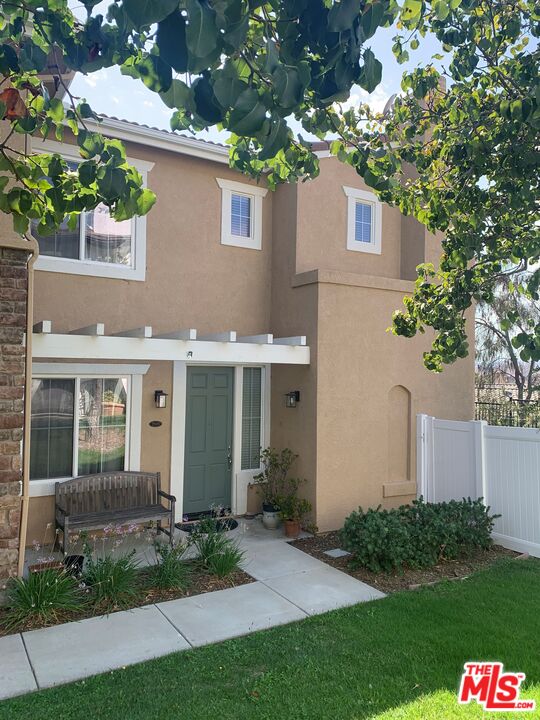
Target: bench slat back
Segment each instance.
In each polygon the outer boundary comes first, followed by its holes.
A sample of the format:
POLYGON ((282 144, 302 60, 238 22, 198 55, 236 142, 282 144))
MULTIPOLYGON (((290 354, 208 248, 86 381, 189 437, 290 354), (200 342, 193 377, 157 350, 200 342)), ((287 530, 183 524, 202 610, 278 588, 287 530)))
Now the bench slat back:
POLYGON ((158 493, 160 489, 160 473, 155 473, 120 471, 116 471, 78 477, 62 483, 57 483, 55 491, 57 504, 65 510, 68 515, 75 515, 133 508, 156 506, 161 502, 158 493))

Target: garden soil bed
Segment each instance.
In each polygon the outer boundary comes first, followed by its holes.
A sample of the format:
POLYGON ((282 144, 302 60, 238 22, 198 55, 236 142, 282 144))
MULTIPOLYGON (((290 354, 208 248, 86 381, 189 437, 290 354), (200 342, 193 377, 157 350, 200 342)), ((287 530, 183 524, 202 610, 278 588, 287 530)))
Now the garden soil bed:
POLYGON ((238 570, 226 577, 221 578, 211 574, 203 568, 195 566, 190 574, 189 585, 186 589, 162 590, 148 585, 146 569, 141 569, 139 591, 127 607, 109 607, 105 608, 95 605, 89 605, 76 612, 66 613, 58 613, 56 621, 44 623, 30 623, 14 628, 7 629, 5 625, 8 613, 7 608, 0 608, 0 637, 13 633, 33 630, 111 613, 120 610, 130 609, 156 603, 199 595, 204 593, 217 591, 255 582, 253 578, 243 571, 238 570))
POLYGON ((415 586, 427 585, 446 580, 454 580, 467 577, 476 571, 490 566, 499 560, 516 557, 520 554, 495 544, 489 551, 478 550, 466 557, 455 560, 444 561, 432 567, 423 569, 406 569, 401 573, 396 572, 388 573, 375 573, 365 568, 351 568, 350 563, 350 556, 338 558, 333 558, 325 555, 324 551, 342 547, 338 532, 329 532, 291 542, 291 545, 344 572, 386 593, 415 589, 415 586))

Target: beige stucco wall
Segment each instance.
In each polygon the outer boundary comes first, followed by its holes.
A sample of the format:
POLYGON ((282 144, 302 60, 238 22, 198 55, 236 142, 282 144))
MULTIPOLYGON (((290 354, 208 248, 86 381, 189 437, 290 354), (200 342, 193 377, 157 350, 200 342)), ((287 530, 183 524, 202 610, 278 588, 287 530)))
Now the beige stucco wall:
POLYGON ((367 287, 325 282, 319 285, 319 326, 317 393, 318 402, 317 423, 317 523, 322 530, 340 527, 345 517, 359 505, 374 507, 380 504, 387 507, 409 502, 416 494, 416 414, 425 413, 441 418, 468 420, 473 419, 473 356, 446 368, 442 374, 429 373, 422 364, 422 351, 429 349, 429 336, 419 336, 414 339, 399 338, 387 332, 393 310, 400 304, 404 292, 397 289, 367 287))
POLYGON ((343 190, 343 185, 372 192, 352 168, 341 163, 336 158, 324 158, 320 160, 321 173, 314 181, 298 184, 298 226, 296 272, 299 273, 314 269, 337 270, 396 278, 400 278, 401 248, 401 214, 399 210, 385 205, 382 212, 382 255, 377 255, 347 250, 347 198, 343 190))
POLYGON ((439 376, 429 372, 423 366, 422 353, 430 347, 430 334, 407 340, 388 333, 393 311, 402 306, 403 296, 411 291, 416 267, 420 262, 438 260, 441 239, 429 234, 414 219, 403 217, 396 208, 382 207, 382 255, 372 255, 346 250, 347 201, 342 185, 368 189, 354 171, 332 159, 322 159, 320 178, 293 188, 280 188, 274 199, 274 252, 272 306, 272 326, 287 329, 300 325, 307 334, 311 352, 310 369, 275 366, 272 372, 272 443, 278 447, 288 446, 300 454, 295 472, 308 479, 306 494, 314 505, 312 519, 322 531, 340 527, 345 517, 359 505, 388 507, 413 500, 416 492, 416 415, 423 412, 447 419, 471 419, 473 415, 473 356, 444 370, 439 376), (284 392, 300 389, 301 401, 295 410, 285 408, 284 392))
MULTIPOLYGON (((128 155, 155 163, 148 180, 159 199, 148 217, 146 282, 141 282, 36 272, 36 320, 51 319, 57 332, 103 321, 108 332, 149 324, 159 333, 193 326, 204 332, 235 329, 241 334, 272 332, 277 336, 305 334, 312 353, 309 367, 273 365, 271 372, 271 445, 292 448, 300 456, 294 473, 309 480, 304 493, 313 502, 313 518, 321 530, 337 528, 356 506, 394 505, 411 500, 415 489, 415 416, 419 411, 451 419, 471 419, 473 402, 473 357, 456 364, 437 377, 423 368, 422 352, 429 347, 429 336, 406 340, 387 333, 393 311, 400 306, 418 263, 438 258, 440 243, 413 220, 402 217, 396 208, 383 207, 381 256, 346 250, 347 199, 342 185, 367 189, 353 170, 332 159, 321 159, 321 176, 312 182, 283 186, 264 199, 263 251, 247 250, 220 245, 221 195, 216 176, 248 182, 223 165, 130 145, 128 155), (302 399, 295 409, 285 408, 284 394, 299 389, 302 399)), ((143 383, 141 468, 162 473, 165 490, 169 487, 171 443, 184 440, 171 436, 171 394, 166 411, 154 409, 153 390, 172 392, 172 363, 153 363, 143 383), (161 428, 149 428, 152 419, 163 421, 161 428)), ((52 498, 33 498, 27 540, 41 539, 43 528, 52 516, 52 498)))
POLYGON ((132 144, 126 144, 127 156, 156 163, 148 175, 148 186, 157 194, 157 201, 147 217, 147 279, 143 282, 36 271, 35 320, 53 320, 53 330, 61 332, 97 322, 105 322, 107 333, 144 325, 152 325, 156 333, 194 327, 203 332, 216 332, 233 329, 242 334, 269 332, 272 229, 272 194, 268 193, 263 202, 263 238, 261 251, 221 245, 221 190, 216 181, 217 177, 252 183, 222 164, 132 144))

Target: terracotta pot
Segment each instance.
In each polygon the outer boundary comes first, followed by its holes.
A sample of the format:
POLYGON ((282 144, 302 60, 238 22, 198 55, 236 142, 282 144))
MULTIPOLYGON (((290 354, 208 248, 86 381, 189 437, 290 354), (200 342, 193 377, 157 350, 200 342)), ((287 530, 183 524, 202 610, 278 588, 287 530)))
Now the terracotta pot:
POLYGON ((284 525, 286 537, 293 538, 297 538, 300 533, 301 528, 299 520, 284 520, 284 525))

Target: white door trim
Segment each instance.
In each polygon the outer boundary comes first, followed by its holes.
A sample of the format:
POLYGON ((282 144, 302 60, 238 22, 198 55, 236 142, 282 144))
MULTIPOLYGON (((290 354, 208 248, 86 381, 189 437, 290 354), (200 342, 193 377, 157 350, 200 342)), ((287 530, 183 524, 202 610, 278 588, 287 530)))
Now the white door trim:
POLYGON ((170 493, 176 497, 176 522, 181 522, 183 515, 184 463, 185 441, 186 404, 187 390, 187 363, 183 361, 174 361, 173 366, 173 373, 171 419, 171 448, 170 493))
MULTIPOLYGON (((210 366, 206 363, 197 363, 182 361, 174 361, 173 366, 172 400, 171 411, 171 452, 170 493, 176 496, 176 522, 182 521, 183 514, 184 469, 187 401, 187 367, 210 366)), ((257 470, 241 471, 241 429, 242 417, 243 365, 232 365, 228 363, 218 363, 225 367, 232 367, 234 380, 233 402, 232 453, 233 460, 231 472, 231 506, 233 514, 240 515, 246 513, 246 486, 257 470)), ((259 365, 263 370, 262 375, 263 389, 262 394, 263 400, 262 415, 263 421, 262 444, 263 448, 268 444, 270 436, 270 365, 259 365)))

